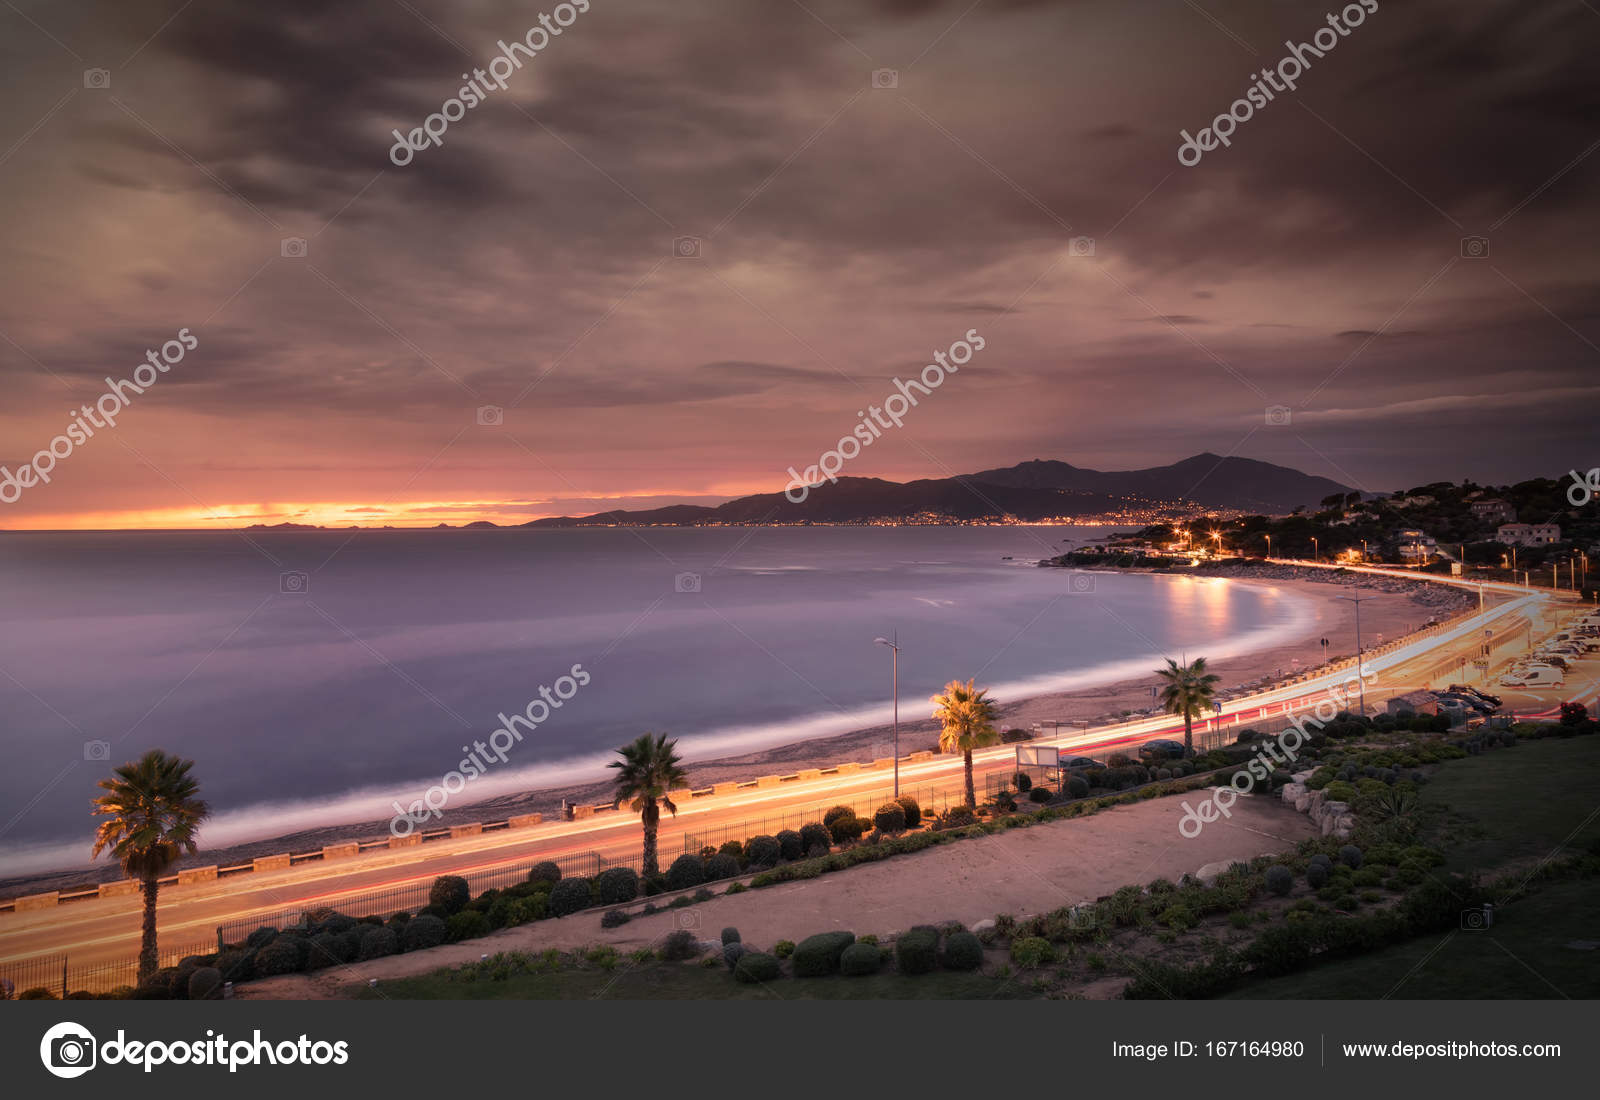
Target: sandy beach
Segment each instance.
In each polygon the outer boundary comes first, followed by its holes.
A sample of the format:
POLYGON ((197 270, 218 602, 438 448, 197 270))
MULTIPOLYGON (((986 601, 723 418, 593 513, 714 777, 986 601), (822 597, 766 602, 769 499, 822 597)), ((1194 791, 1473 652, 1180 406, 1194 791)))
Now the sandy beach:
MULTIPOLYGON (((1246 567, 1221 562, 1199 571, 1202 576, 1227 578, 1236 583, 1277 586, 1311 598, 1315 616, 1313 630, 1293 642, 1210 663, 1226 690, 1266 677, 1288 676, 1355 653, 1354 605, 1336 598, 1358 588, 1374 598, 1361 606, 1363 638, 1367 646, 1394 640, 1434 618, 1444 619, 1475 603, 1475 597, 1460 589, 1422 582, 1272 565, 1246 567)), ((694 787, 884 757, 892 754, 892 727, 885 725, 741 754, 687 762, 694 787)), ((1150 708, 1153 675, 1072 691, 997 701, 1001 728, 1111 721, 1123 714, 1150 708)), ((514 814, 557 811, 563 799, 578 804, 610 802, 610 782, 599 775, 592 783, 532 790, 455 807, 446 811, 439 825, 498 821, 514 814)), ((307 830, 228 847, 204 850, 181 865, 230 865, 273 853, 312 851, 329 844, 386 837, 388 822, 384 820, 307 830)), ((36 874, 0 881, 6 895, 56 889, 121 878, 120 870, 108 864, 94 870, 36 874)), ((926 700, 901 698, 900 753, 936 748, 938 729, 926 700)), ((1153 671, 1165 655, 1152 654, 1150 666, 1153 671)))

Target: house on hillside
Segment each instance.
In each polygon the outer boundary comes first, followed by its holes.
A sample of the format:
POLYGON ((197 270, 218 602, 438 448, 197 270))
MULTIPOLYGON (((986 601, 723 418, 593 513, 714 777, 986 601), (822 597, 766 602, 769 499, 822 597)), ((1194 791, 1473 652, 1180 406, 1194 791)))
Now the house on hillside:
POLYGON ((1532 524, 1510 523, 1499 526, 1496 533, 1496 540, 1504 544, 1522 546, 1536 546, 1554 544, 1561 540, 1560 526, 1552 523, 1532 524))
POLYGON ((1431 560, 1437 551, 1436 540, 1417 529, 1404 529, 1397 534, 1397 553, 1402 560, 1424 562, 1431 560))
POLYGON ((1480 521, 1494 523, 1515 523, 1517 518, 1516 510, 1508 501, 1497 499, 1474 500, 1470 505, 1474 518, 1480 521))

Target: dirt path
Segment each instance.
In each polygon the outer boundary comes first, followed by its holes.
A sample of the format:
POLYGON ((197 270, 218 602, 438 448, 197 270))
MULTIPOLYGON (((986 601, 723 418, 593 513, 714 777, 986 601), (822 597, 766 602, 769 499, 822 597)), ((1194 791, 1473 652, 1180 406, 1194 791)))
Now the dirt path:
POLYGON ((766 949, 779 939, 799 940, 813 933, 838 928, 883 936, 922 923, 956 920, 968 925, 1003 912, 1023 916, 1101 897, 1126 884, 1142 884, 1159 877, 1175 880, 1212 862, 1242 860, 1287 849, 1318 832, 1307 818, 1273 800, 1244 798, 1235 804, 1232 819, 1214 822, 1193 839, 1182 839, 1177 830, 1185 799, 1197 801, 1199 793, 1117 807, 1086 818, 1059 821, 958 842, 805 881, 779 885, 638 918, 617 929, 601 929, 598 911, 521 926, 468 942, 336 968, 316 974, 276 978, 241 987, 239 996, 252 999, 318 999, 338 996, 342 987, 459 965, 499 951, 566 950, 607 942, 623 952, 654 945, 676 928, 689 928, 701 939, 716 940, 724 926, 737 926, 746 945, 766 949))

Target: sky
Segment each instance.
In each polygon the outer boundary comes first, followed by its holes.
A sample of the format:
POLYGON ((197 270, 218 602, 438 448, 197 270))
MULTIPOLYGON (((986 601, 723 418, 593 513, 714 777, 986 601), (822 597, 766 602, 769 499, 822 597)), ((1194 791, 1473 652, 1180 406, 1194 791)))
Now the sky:
POLYGON ((1442 479, 1502 483, 1593 466, 1600 357, 1596 183, 1600 168, 1600 9, 1583 2, 1372 2, 1301 75, 1190 167, 1179 161, 1180 131, 1197 134, 1344 6, 1295 0, 1122 2, 1019 0, 585 0, 580 6, 461 1, 11 0, 0 8, 0 467, 48 472, 0 493, 0 529, 501 522, 777 491, 955 341, 976 329, 985 347, 847 465, 846 474, 906 480, 1051 458, 1108 470, 1164 464, 1203 451, 1265 459, 1377 493, 1442 479), (390 150, 450 99, 552 12, 540 49, 419 149, 390 150), (195 344, 92 436, 67 439, 73 418, 184 329, 195 344))

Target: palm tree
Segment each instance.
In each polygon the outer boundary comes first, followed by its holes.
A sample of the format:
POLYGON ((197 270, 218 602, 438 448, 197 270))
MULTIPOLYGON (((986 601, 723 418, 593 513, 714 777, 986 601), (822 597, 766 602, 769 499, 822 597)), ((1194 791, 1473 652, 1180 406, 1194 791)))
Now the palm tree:
POLYGON ((1181 665, 1168 658, 1166 669, 1158 669, 1157 673, 1166 683, 1161 696, 1163 707, 1169 713, 1183 716, 1185 728, 1184 740, 1186 755, 1194 755, 1192 729, 1193 719, 1202 715, 1211 704, 1220 676, 1206 672, 1206 658, 1200 656, 1193 662, 1181 665))
POLYGON ((988 699, 986 689, 976 689, 972 680, 963 683, 953 680, 946 685, 943 693, 930 698, 935 705, 933 716, 942 722, 939 744, 940 750, 947 753, 962 752, 964 757, 966 806, 976 809, 973 775, 972 750, 998 743, 1000 736, 992 724, 997 718, 996 706, 988 699))
POLYGON ((210 811, 207 803, 197 797, 199 785, 189 772, 194 763, 153 748, 135 761, 116 767, 113 777, 98 783, 107 793, 93 800, 94 814, 109 817, 97 829, 91 859, 96 858, 108 847, 129 876, 141 882, 143 897, 142 941, 137 976, 141 983, 158 970, 156 915, 159 880, 183 853, 196 854, 199 827, 210 811))
POLYGON ((616 801, 630 800, 630 808, 641 815, 644 835, 642 861, 643 875, 648 876, 658 874, 657 835, 661 804, 676 815, 676 807, 667 796, 668 791, 687 786, 688 778, 675 751, 676 741, 669 741, 665 734, 654 736, 646 732, 639 739, 617 750, 622 759, 611 763, 610 767, 618 770, 615 780, 617 791, 616 801))

